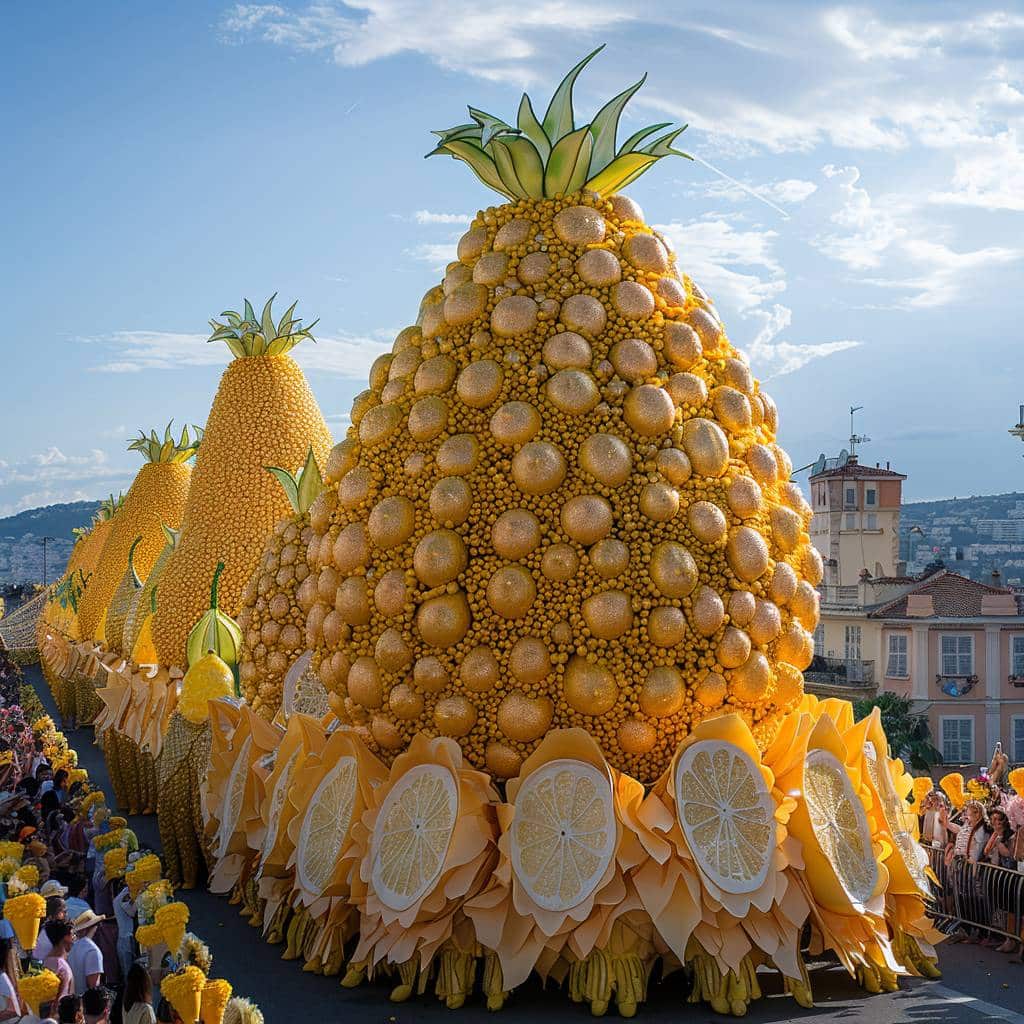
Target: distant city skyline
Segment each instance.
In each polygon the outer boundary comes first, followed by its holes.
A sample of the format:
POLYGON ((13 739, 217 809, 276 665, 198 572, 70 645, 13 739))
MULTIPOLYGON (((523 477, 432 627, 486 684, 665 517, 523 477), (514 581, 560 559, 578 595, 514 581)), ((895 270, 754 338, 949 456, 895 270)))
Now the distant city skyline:
POLYGON ((847 446, 850 405, 862 405, 856 429, 872 438, 859 456, 906 472, 905 501, 1010 491, 1024 487, 1024 445, 1008 434, 1024 396, 1018 299, 1024 285, 1024 16, 1017 7, 966 3, 847 6, 749 0, 706 11, 696 5, 529 0, 502 10, 458 0, 365 0, 254 4, 185 3, 132 10, 100 1, 87 9, 20 4, 5 13, 12 46, 3 69, 11 159, 0 172, 8 264, 3 279, 4 428, 0 442, 0 513, 106 494, 129 485, 139 463, 124 442, 137 429, 205 420, 228 350, 205 342, 205 321, 247 297, 260 303, 273 291, 318 325, 319 343, 295 351, 338 438, 371 362, 415 316, 421 295, 435 282, 474 212, 499 200, 451 160, 423 160, 434 128, 458 122, 467 103, 511 117, 525 85, 542 104, 562 72, 601 41, 609 44, 577 84, 577 103, 588 112, 648 71, 622 132, 653 119, 690 122, 679 143, 697 159, 665 161, 629 189, 651 222, 675 243, 679 265, 713 295, 729 332, 780 407, 780 440, 798 467, 847 446))

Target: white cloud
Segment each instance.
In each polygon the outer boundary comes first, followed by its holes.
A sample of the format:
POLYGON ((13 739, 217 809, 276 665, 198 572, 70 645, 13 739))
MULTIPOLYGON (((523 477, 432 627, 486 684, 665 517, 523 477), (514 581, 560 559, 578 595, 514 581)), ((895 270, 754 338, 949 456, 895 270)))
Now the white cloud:
POLYGON ((753 198, 760 198, 770 202, 791 205, 802 203, 817 191, 818 187, 815 182, 791 178, 762 184, 722 180, 710 182, 698 189, 691 190, 691 194, 716 199, 724 199, 735 202, 741 202, 753 198))
POLYGON ((106 452, 95 448, 81 454, 67 453, 54 445, 43 450, 0 465, 0 488, 8 500, 0 508, 0 514, 7 515, 42 504, 80 500, 111 490, 122 489, 135 476, 135 468, 112 466, 106 452))
POLYGON ((414 213, 414 218, 417 223, 421 225, 442 224, 463 224, 468 225, 472 220, 472 216, 467 214, 435 212, 427 210, 419 210, 414 213))
POLYGON ((522 82, 528 75, 525 62, 539 54, 539 38, 570 32, 578 37, 612 29, 633 19, 622 6, 577 0, 546 0, 536 3, 505 5, 482 5, 474 0, 445 0, 444 4, 422 0, 349 0, 345 4, 322 0, 302 7, 238 4, 229 9, 220 26, 228 40, 252 37, 305 52, 328 51, 336 63, 345 66, 360 66, 405 52, 422 53, 444 69, 465 71, 486 79, 522 82))
MULTIPOLYGON (((991 137, 974 139, 969 147, 954 154, 955 170, 949 190, 932 192, 930 199, 933 203, 978 207, 990 210, 1005 210, 1024 212, 1024 140, 1019 138, 1015 127, 991 137)), ((1024 103, 1024 94, 1018 94, 1024 103)))
MULTIPOLYGON (((206 335, 159 331, 120 331, 104 338, 86 340, 116 351, 116 357, 91 367, 95 372, 134 373, 151 370, 171 370, 186 366, 226 365, 231 355, 222 343, 206 343, 206 335)), ((327 372, 348 379, 364 380, 374 359, 383 352, 389 350, 394 333, 379 331, 366 336, 344 334, 334 337, 318 337, 315 343, 306 340, 291 353, 303 369, 327 372)))
POLYGON ((457 241, 437 243, 422 243, 405 250, 404 254, 417 260, 428 264, 432 270, 443 271, 447 264, 457 259, 457 241))
POLYGON ((796 344, 777 339, 780 334, 791 326, 792 313, 789 308, 776 304, 769 313, 765 314, 763 325, 746 351, 754 367, 766 367, 765 380, 797 371, 811 361, 839 353, 860 346, 860 341, 846 340, 809 344, 796 344))

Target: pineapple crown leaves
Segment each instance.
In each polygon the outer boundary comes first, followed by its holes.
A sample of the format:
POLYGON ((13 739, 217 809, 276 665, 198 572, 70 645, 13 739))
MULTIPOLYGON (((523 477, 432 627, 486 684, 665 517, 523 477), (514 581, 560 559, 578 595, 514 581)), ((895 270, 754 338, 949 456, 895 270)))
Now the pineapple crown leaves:
POLYGON ((314 456, 311 445, 304 465, 294 474, 283 468, 271 466, 264 467, 280 484, 287 496, 290 504, 296 515, 305 514, 325 487, 321 472, 314 456))
POLYGON ((243 314, 228 309, 220 314, 227 322, 223 323, 216 320, 209 320, 213 332, 207 342, 225 341, 235 358, 258 356, 274 356, 286 354, 306 337, 315 342, 312 332, 319 320, 303 327, 301 318, 292 317, 298 302, 294 303, 276 324, 272 315, 272 304, 276 296, 276 292, 266 303, 258 320, 248 299, 244 300, 243 314))
POLYGON ((121 507, 125 499, 125 492, 119 492, 117 496, 110 494, 108 498, 102 500, 98 509, 93 518, 94 525, 110 520, 121 507))
POLYGON ((79 568, 75 573, 65 577, 52 587, 49 599, 52 603, 55 599, 63 610, 70 608, 72 612, 77 613, 78 601, 84 589, 89 577, 85 576, 79 568))
POLYGON ((572 98, 573 85, 582 70, 604 46, 592 51, 565 76, 557 88, 541 122, 537 119, 529 96, 524 94, 520 103, 516 127, 479 109, 469 107, 471 122, 433 133, 438 136, 437 147, 426 156, 446 154, 466 163, 481 182, 512 200, 553 198, 586 189, 605 197, 627 186, 661 158, 672 154, 693 159, 672 145, 687 126, 672 128, 668 122, 644 127, 617 147, 617 127, 626 104, 645 82, 646 75, 604 105, 590 123, 576 129, 572 98))
POLYGON ((171 431, 173 420, 167 425, 162 440, 154 429, 148 436, 141 429, 138 437, 129 441, 128 450, 140 452, 147 463, 185 463, 197 453, 204 433, 203 429, 193 424, 191 435, 187 424, 183 427, 180 437, 176 442, 171 431))

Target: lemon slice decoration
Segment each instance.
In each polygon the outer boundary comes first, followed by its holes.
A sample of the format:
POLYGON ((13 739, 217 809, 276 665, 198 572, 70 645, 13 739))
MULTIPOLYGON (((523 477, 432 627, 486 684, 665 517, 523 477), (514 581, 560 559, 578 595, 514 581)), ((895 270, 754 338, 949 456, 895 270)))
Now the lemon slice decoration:
POLYGON ((231 839, 236 829, 242 807, 249 768, 249 758, 253 740, 250 734, 245 739, 229 775, 220 816, 219 839, 217 854, 221 858, 227 855, 231 839))
POLYGON ((749 754, 730 743, 720 740, 704 740, 690 745, 678 759, 674 775, 674 787, 677 817, 687 843, 700 869, 711 882, 726 892, 739 895, 754 892, 764 884, 771 866, 775 843, 774 802, 759 768, 749 754))
POLYGON ((357 782, 357 769, 355 757, 345 756, 338 761, 320 782, 312 796, 300 829, 297 844, 296 870, 299 883, 310 894, 322 894, 330 881, 341 847, 348 833, 355 801, 357 782))
POLYGON ((878 868, 873 855, 870 832, 865 811, 854 791, 845 769, 836 757, 827 751, 816 748, 808 753, 804 770, 804 797, 814 836, 821 851, 847 896, 855 903, 864 903, 872 897, 878 882, 878 868))
POLYGON ((372 863, 371 878, 374 889, 382 903, 392 911, 401 912, 417 903, 436 881, 442 872, 458 813, 458 792, 453 774, 439 765, 423 764, 415 766, 401 776, 384 799, 374 827, 371 850, 372 863))
POLYGON ((272 793, 266 831, 261 851, 261 860, 265 861, 270 855, 276 843, 280 815, 283 808, 290 780, 291 772, 300 752, 298 747, 291 755, 288 761, 276 780, 272 793))
POLYGON ((540 767, 526 778, 516 796, 514 818, 511 830, 511 857, 513 869, 526 892, 540 908, 550 911, 566 911, 578 905, 593 894, 612 860, 616 842, 616 823, 610 782, 607 776, 590 763, 569 759, 556 759, 540 767))
POLYGON ((883 814, 897 848, 912 879, 924 895, 931 895, 931 886, 925 870, 927 856, 907 830, 900 808, 900 801, 887 766, 879 761, 875 744, 872 740, 865 740, 863 750, 869 776, 879 799, 883 814))

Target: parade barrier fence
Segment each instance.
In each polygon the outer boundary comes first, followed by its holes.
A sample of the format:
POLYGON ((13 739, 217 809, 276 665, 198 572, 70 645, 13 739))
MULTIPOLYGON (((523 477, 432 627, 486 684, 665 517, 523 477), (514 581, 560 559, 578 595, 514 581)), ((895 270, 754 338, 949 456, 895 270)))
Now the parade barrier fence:
POLYGON ((1024 931, 1024 872, 982 862, 971 862, 959 855, 947 863, 944 850, 925 846, 930 867, 939 881, 929 911, 938 928, 948 932, 960 927, 966 930, 979 929, 1009 938, 1019 939, 1024 931))

